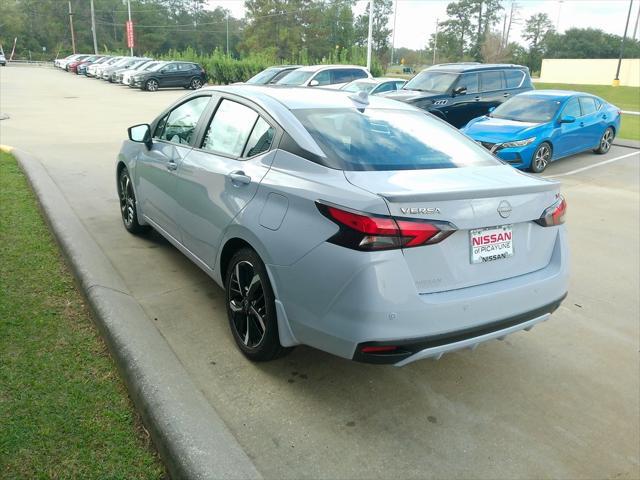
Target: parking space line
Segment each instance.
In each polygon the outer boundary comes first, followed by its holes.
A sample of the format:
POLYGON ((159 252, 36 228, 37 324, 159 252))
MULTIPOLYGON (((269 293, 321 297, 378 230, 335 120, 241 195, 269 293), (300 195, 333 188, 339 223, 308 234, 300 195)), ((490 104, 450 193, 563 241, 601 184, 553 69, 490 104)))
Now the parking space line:
POLYGON ((591 165, 577 169, 567 172, 548 176, 544 176, 544 178, 551 178, 567 176, 582 172, 588 170, 614 162, 620 160, 627 158, 634 155, 639 155, 640 151, 637 151, 610 159, 591 165))

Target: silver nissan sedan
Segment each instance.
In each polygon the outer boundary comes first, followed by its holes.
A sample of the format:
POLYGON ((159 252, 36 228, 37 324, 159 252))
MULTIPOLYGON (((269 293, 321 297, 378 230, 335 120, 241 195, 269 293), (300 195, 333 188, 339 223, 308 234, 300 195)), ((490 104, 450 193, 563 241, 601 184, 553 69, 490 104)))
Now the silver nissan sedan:
POLYGON ((276 359, 296 345, 305 344, 348 359, 399 366, 505 336, 545 321, 564 299, 568 286, 568 249, 564 222, 566 206, 557 182, 525 174, 505 164, 446 123, 410 105, 366 94, 303 88, 275 88, 241 85, 205 88, 189 94, 162 112, 152 123, 132 126, 117 158, 116 174, 123 224, 130 233, 140 234, 153 227, 225 289, 229 327, 240 350, 253 361, 276 359))

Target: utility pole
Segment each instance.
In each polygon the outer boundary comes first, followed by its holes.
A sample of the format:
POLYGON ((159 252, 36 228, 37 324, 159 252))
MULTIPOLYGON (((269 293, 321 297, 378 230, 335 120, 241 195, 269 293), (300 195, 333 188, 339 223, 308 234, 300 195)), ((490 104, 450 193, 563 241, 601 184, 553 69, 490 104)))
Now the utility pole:
MULTIPOLYGON (((128 12, 128 19, 131 26, 131 29, 133 29, 133 26, 131 16, 131 9, 130 0, 127 0, 128 12)), ((131 46, 130 49, 130 55, 133 56, 133 46, 131 46)))
POLYGON ((622 40, 616 73, 615 79, 613 81, 613 86, 620 86, 619 74, 624 51, 625 42, 627 34, 633 3, 633 0, 630 0, 629 4, 629 8, 626 20, 625 28, 622 40))
POLYGON ((393 65, 394 56, 395 44, 395 40, 396 20, 397 14, 398 0, 395 0, 394 13, 393 27, 392 36, 392 42, 391 57, 390 64, 393 65))
POLYGON ((440 19, 436 18, 436 26, 434 39, 434 43, 433 56, 432 65, 436 64, 437 44, 439 25, 439 20, 440 19))
POLYGON ((638 12, 636 18, 633 34, 631 38, 635 40, 637 32, 639 20, 640 20, 640 9, 639 7, 638 12))
POLYGON ((228 58, 229 56, 229 11, 227 11, 226 18, 226 54, 228 58))
POLYGON ((68 2, 69 12, 69 16, 70 28, 71 34, 72 48, 74 54, 76 53, 75 38, 73 23, 73 14, 71 5, 71 1, 68 2))
POLYGON ((367 55, 367 69, 371 72, 371 67, 372 45, 373 21, 373 16, 374 0, 369 0, 369 17, 368 32, 367 55))
POLYGON ((556 32, 559 32, 560 20, 560 19, 562 4, 564 0, 558 0, 558 11, 556 25, 556 32))
POLYGON ((94 54, 98 54, 97 40, 96 33, 95 17, 94 6, 94 1, 92 0, 90 1, 91 15, 91 21, 92 27, 91 25, 93 39, 94 49, 94 54))

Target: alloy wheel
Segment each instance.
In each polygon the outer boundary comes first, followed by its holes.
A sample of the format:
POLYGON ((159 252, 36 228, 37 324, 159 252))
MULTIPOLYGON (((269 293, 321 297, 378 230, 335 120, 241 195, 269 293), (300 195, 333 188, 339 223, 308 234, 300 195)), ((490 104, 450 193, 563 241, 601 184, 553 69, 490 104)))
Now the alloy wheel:
POLYGON ((601 140, 600 147, 602 152, 605 153, 610 149, 613 139, 613 133, 612 131, 609 127, 604 133, 602 138, 601 140))
POLYGON ((534 164, 536 171, 540 172, 545 169, 548 164, 551 155, 551 151, 548 145, 542 144, 536 151, 534 159, 534 164))
POLYGON ((157 91, 158 89, 158 85, 157 81, 153 80, 149 80, 146 85, 148 91, 157 91))
POLYGON ((230 280, 228 297, 233 326, 241 342, 248 348, 256 348, 264 340, 266 329, 266 300, 261 279, 253 264, 246 260, 242 260, 235 264, 230 280))
POLYGON ((120 207, 123 220, 128 229, 133 225, 135 211, 135 198, 131 182, 128 174, 125 173, 120 176, 120 207))
POLYGON ((200 79, 194 78, 191 82, 191 86, 193 90, 198 89, 202 87, 202 83, 200 79))

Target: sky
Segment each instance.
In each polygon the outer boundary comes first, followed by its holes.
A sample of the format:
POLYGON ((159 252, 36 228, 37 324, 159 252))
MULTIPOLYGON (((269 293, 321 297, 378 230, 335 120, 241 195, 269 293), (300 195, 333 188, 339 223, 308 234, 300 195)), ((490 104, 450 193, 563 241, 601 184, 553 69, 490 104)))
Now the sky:
MULTIPOLYGON (((624 32, 626 18, 629 6, 629 0, 515 0, 519 10, 518 18, 521 20, 513 26, 510 39, 524 44, 520 34, 526 19, 535 13, 547 13, 558 31, 562 32, 572 27, 583 28, 593 27, 621 36, 624 32)), ((404 47, 414 49, 423 49, 430 35, 434 33, 437 19, 441 21, 446 20, 446 6, 452 0, 393 0, 397 10, 395 34, 393 40, 395 47, 404 47)), ((245 13, 244 0, 209 0, 209 5, 213 8, 220 6, 230 10, 234 17, 243 17, 245 13)), ((632 35, 640 4, 640 1, 634 1, 628 35, 632 35)), ((369 0, 358 0, 353 10, 356 15, 366 10, 369 0)), ((502 4, 506 10, 510 9, 511 0, 503 0, 502 4)), ((390 19, 390 26, 393 26, 393 14, 390 19)), ((640 38, 640 28, 635 38, 640 38)), ((502 22, 498 27, 502 31, 502 22)))

